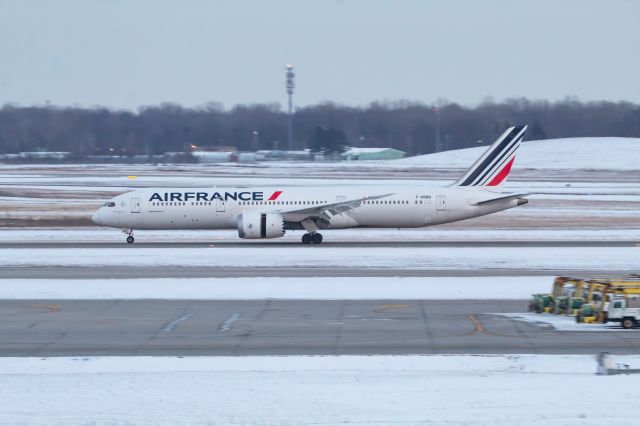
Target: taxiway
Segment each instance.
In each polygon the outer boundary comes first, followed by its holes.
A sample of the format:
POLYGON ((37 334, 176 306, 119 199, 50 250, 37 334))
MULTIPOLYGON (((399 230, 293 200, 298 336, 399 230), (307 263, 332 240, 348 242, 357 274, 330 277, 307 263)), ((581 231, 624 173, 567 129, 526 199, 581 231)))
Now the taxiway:
POLYGON ((526 300, 247 300, 243 301, 181 300, 1 300, 0 305, 0 355, 7 356, 168 355, 177 356, 200 355, 288 355, 361 354, 506 354, 510 353, 561 354, 593 354, 604 348, 613 353, 630 354, 640 352, 640 332, 612 327, 611 331, 587 332, 566 332, 501 316, 496 313, 522 312, 526 310, 526 300))

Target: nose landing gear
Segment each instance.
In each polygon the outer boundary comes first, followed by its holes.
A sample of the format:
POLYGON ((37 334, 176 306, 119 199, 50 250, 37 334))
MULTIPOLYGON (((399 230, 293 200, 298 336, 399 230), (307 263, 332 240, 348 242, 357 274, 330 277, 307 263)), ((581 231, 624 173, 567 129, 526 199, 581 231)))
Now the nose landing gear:
POLYGON ((323 240, 323 235, 317 232, 312 232, 314 233, 307 233, 302 236, 302 244, 311 244, 309 243, 317 244, 321 244, 323 240))
POLYGON ((123 229, 122 232, 128 235, 126 239, 127 243, 130 244, 134 243, 135 240, 133 234, 133 230, 131 229, 123 229))

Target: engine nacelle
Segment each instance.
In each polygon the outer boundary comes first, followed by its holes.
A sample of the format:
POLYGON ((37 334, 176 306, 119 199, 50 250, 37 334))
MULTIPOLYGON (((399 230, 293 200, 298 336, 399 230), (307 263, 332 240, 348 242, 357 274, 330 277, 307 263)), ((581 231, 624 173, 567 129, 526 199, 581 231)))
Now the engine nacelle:
POLYGON ((276 213, 270 213, 248 212, 248 213, 239 214, 237 223, 238 227, 238 234, 240 238, 249 239, 272 238, 278 238, 284 236, 284 221, 281 215, 276 213))

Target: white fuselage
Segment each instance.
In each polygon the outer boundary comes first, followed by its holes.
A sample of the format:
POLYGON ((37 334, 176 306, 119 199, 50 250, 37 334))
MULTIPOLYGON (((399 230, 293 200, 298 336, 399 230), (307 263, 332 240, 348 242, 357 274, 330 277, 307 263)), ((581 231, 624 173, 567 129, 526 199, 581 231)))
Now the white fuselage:
MULTIPOLYGON (((337 229, 357 227, 400 228, 422 227, 462 220, 485 215, 518 206, 523 203, 516 199, 507 199, 482 205, 475 203, 498 197, 499 193, 477 188, 451 187, 382 187, 346 186, 335 188, 300 187, 286 188, 166 188, 137 190, 120 195, 111 200, 112 206, 103 206, 94 214, 93 219, 98 225, 127 229, 237 229, 239 215, 250 212, 287 214, 303 209, 357 199, 364 199, 356 207, 342 213, 333 214, 326 221, 319 224, 319 229, 337 229), (391 194, 377 199, 365 199, 380 194, 391 194)), ((286 220, 285 229, 300 229, 300 224, 293 220, 286 220)))

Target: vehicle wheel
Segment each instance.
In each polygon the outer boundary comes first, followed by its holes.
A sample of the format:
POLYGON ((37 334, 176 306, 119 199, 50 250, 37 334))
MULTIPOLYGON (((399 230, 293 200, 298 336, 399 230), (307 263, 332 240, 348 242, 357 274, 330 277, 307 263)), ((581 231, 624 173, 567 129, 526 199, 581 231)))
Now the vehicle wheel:
POLYGON ((622 327, 626 329, 630 329, 634 327, 635 325, 635 320, 631 318, 624 318, 621 323, 622 327))
POLYGON ((314 233, 312 236, 312 240, 313 244, 318 244, 322 243, 323 239, 323 238, 322 234, 318 233, 314 233))
POLYGON ((128 236, 126 240, 127 242, 127 243, 131 244, 134 243, 134 237, 132 236, 128 236))
POLYGON ((302 244, 310 244, 312 240, 312 238, 311 234, 307 233, 302 236, 302 244))

